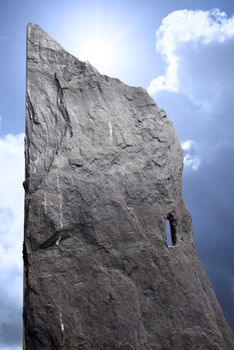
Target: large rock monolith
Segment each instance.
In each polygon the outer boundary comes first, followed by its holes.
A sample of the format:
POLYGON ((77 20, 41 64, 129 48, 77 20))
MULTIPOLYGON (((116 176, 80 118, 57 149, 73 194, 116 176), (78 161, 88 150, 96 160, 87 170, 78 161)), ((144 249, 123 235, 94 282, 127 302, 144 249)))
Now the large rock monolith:
POLYGON ((27 105, 26 128, 25 232, 24 249, 25 282, 24 301, 24 346, 26 350, 170 350, 230 350, 234 348, 232 334, 223 316, 210 283, 195 252, 190 216, 182 200, 181 179, 183 158, 181 148, 172 125, 165 112, 159 109, 144 89, 127 86, 120 81, 101 74, 88 63, 82 62, 67 52, 37 25, 30 24, 28 28, 27 45, 27 105), (168 246, 166 236, 166 220, 170 225, 172 245, 168 246))

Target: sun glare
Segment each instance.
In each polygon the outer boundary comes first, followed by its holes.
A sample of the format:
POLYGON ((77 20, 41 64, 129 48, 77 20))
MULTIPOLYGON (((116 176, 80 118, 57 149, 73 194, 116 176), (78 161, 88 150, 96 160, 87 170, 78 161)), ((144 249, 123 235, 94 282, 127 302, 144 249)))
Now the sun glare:
POLYGON ((116 54, 113 46, 113 42, 102 40, 104 39, 95 38, 95 39, 88 41, 81 46, 81 49, 80 56, 82 60, 88 61, 96 68, 101 72, 99 73, 108 73, 108 72, 113 66, 116 58, 116 54))

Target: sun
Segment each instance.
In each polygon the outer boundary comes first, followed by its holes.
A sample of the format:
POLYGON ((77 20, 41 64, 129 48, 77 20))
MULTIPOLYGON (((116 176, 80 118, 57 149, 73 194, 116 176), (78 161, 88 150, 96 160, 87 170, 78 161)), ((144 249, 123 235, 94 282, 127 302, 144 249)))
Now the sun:
POLYGON ((115 63, 116 57, 116 52, 113 41, 103 39, 99 38, 94 38, 87 41, 81 45, 80 52, 79 54, 82 60, 88 61, 96 68, 97 68, 100 73, 108 73, 108 71, 112 69, 115 63))

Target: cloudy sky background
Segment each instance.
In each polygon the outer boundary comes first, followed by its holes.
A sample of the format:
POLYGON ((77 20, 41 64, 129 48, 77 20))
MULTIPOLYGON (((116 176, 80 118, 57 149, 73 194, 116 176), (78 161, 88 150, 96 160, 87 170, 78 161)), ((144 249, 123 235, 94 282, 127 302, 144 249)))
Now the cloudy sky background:
POLYGON ((25 41, 26 23, 31 22, 39 24, 68 50, 82 60, 89 59, 102 73, 119 78, 127 84, 141 86, 147 89, 158 105, 166 110, 173 123, 184 150, 184 173, 183 186, 186 203, 192 215, 197 251, 209 275, 226 318, 234 329, 234 266, 233 262, 234 242, 233 228, 234 222, 234 69, 234 2, 227 0, 172 0, 156 1, 120 0, 113 4, 111 1, 53 0, 30 1, 4 0, 0 2, 0 61, 1 73, 0 96, 0 305, 0 350, 17 350, 21 348, 22 321, 22 262, 21 255, 23 235, 23 193, 24 161, 23 148, 25 108, 25 41), (87 52, 94 38, 109 49, 110 56, 103 60, 98 52, 87 52))

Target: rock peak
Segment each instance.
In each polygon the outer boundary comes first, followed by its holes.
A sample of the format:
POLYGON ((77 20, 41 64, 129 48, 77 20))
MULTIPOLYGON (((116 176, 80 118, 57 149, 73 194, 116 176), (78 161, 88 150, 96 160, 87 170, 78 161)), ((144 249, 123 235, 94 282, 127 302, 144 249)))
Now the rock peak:
POLYGON ((209 281, 195 252, 191 222, 191 218, 183 202, 181 184, 183 161, 182 151, 171 122, 164 111, 159 109, 144 89, 127 86, 120 81, 97 73, 92 67, 69 54, 37 25, 30 24, 28 28, 26 137, 25 152, 26 157, 24 259, 25 282, 24 299, 24 350, 75 350, 167 350, 198 349, 230 350, 234 348, 232 333, 224 318, 209 281), (166 229, 167 221, 171 230, 172 247, 167 244, 166 229))
POLYGON ((64 50, 64 48, 58 43, 45 31, 38 25, 33 23, 28 23, 27 28, 27 44, 29 45, 29 51, 31 51, 30 46, 33 42, 34 49, 37 45, 38 46, 42 48, 48 48, 52 50, 64 50))

